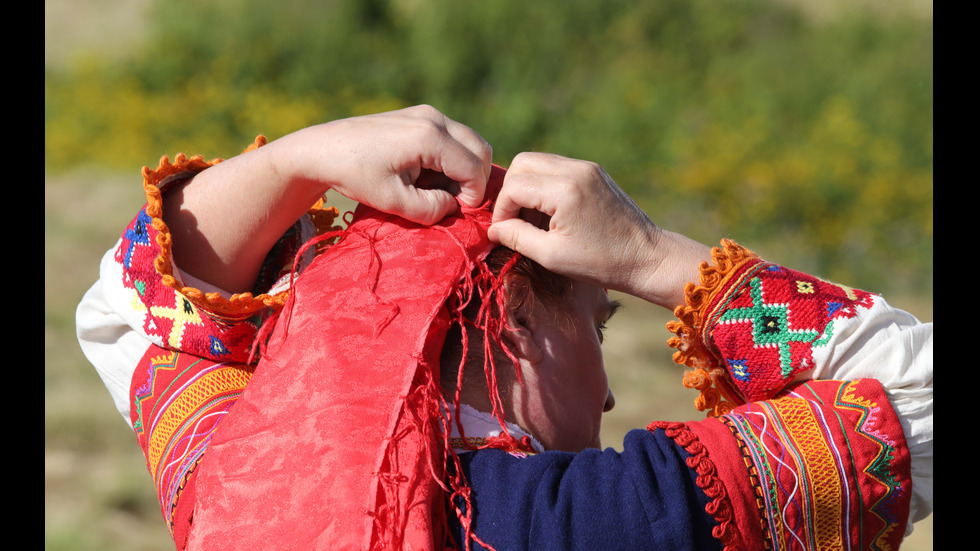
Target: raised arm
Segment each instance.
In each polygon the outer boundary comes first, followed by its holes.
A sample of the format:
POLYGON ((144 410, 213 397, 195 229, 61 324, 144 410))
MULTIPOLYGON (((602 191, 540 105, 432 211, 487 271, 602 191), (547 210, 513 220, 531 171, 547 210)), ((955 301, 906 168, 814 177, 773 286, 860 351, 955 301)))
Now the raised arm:
POLYGON ((657 226, 623 193, 601 167, 593 163, 536 153, 517 157, 507 175, 495 208, 491 238, 528 256, 553 271, 595 285, 625 292, 673 310, 679 320, 668 324, 675 361, 690 368, 685 374, 684 385, 701 391, 694 405, 712 415, 722 415, 737 406, 773 399, 801 380, 879 380, 901 423, 911 457, 913 485, 912 521, 921 519, 932 510, 932 326, 890 306, 882 297, 768 262, 735 243, 727 241, 715 250, 657 226))
POLYGON ((471 129, 452 120, 430 106, 418 106, 398 111, 340 120, 303 129, 206 169, 181 187, 164 194, 164 219, 172 234, 174 259, 183 271, 231 293, 250 291, 266 254, 285 231, 330 188, 351 199, 420 223, 433 224, 457 209, 457 202, 474 207, 482 201, 491 163, 491 147, 471 129))

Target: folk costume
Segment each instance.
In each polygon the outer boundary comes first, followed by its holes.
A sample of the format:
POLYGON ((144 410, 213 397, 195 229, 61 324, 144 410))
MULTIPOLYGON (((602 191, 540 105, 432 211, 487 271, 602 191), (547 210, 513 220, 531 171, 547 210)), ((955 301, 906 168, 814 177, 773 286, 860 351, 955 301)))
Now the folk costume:
MULTIPOLYGON (((485 233, 504 170, 494 166, 486 203, 426 228, 361 205, 343 228, 335 225, 338 211, 317 205, 285 235, 269 256, 254 292, 233 296, 181 272, 171 258, 169 232, 162 220, 161 195, 216 162, 182 156, 143 171, 147 202, 102 262, 99 280, 78 306, 78 340, 138 438, 177 549, 228 549, 246 546, 282 549, 431 549, 454 548, 533 549, 896 549, 910 524, 931 511, 931 327, 887 305, 880 297, 771 264, 732 242, 722 243, 670 326, 676 362, 689 367, 683 384, 699 391, 697 406, 710 416, 699 423, 658 423, 628 433, 621 453, 610 449, 567 453, 547 450, 498 412, 482 413, 443 396, 439 383, 439 358, 450 324, 463 322, 462 311, 470 301, 485 300, 485 308, 499 307, 499 278, 480 263, 492 247, 485 233)), ((490 315, 470 327, 492 340, 499 331, 490 315)))

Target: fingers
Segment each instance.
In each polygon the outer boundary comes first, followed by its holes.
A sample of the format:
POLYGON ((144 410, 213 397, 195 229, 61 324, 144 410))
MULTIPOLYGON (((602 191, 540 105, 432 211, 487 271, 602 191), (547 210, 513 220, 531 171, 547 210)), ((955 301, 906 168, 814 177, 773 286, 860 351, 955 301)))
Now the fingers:
POLYGON ((554 173, 551 165, 551 155, 520 153, 513 161, 504 178, 504 184, 496 200, 492 219, 493 223, 520 218, 522 210, 540 213, 538 217, 542 215, 551 216, 556 212, 553 202, 554 194, 548 194, 547 189, 555 185, 554 181, 544 175, 554 173))
POLYGON ((509 171, 504 178, 504 185, 495 202, 492 217, 492 225, 511 220, 521 219, 521 211, 530 211, 538 213, 537 217, 553 214, 542 212, 541 197, 536 187, 530 182, 533 178, 525 178, 511 177, 509 171))
POLYGON ((479 164, 479 172, 472 174, 473 165, 472 160, 463 162, 467 165, 462 172, 457 170, 452 156, 443 160, 446 175, 459 184, 459 200, 468 207, 476 207, 480 205, 484 198, 487 182, 491 173, 492 159, 492 148, 489 143, 469 127, 447 118, 446 127, 449 134, 463 149, 457 152, 461 158, 465 158, 468 152, 479 164))
POLYGON ((578 248, 575 243, 581 240, 578 220, 582 212, 582 184, 584 180, 579 173, 587 163, 555 155, 538 153, 522 153, 516 157, 504 178, 504 184, 496 202, 488 234, 491 240, 514 250, 553 270, 563 270, 565 264, 572 260, 567 248, 578 248))
POLYGON ((548 249, 547 243, 550 237, 548 232, 521 218, 512 218, 493 223, 488 230, 488 236, 490 240, 506 247, 525 256, 536 260, 544 265, 548 263, 544 257, 548 249))
POLYGON ((447 117, 436 109, 429 106, 417 106, 407 110, 411 116, 417 117, 433 125, 423 130, 423 137, 415 145, 419 150, 422 168, 442 173, 458 184, 457 199, 468 207, 477 207, 482 203, 491 169, 492 157, 492 148, 489 143, 469 127, 447 117))
POLYGON ((504 178, 504 184, 495 203, 492 222, 496 223, 516 218, 522 218, 543 229, 547 229, 554 216, 563 210, 565 215, 579 203, 596 177, 592 172, 600 169, 594 163, 543 153, 520 153, 514 160, 504 178))
POLYGON ((496 203, 489 233, 491 240, 513 249, 536 261, 549 270, 589 283, 617 289, 624 287, 623 274, 628 272, 637 255, 630 252, 644 248, 633 236, 642 235, 645 219, 634 213, 634 204, 619 189, 600 166, 595 163, 540 153, 524 154, 516 157, 504 180, 504 184, 496 203))
POLYGON ((395 210, 402 217, 420 224, 427 225, 435 224, 458 209, 458 205, 454 196, 449 192, 443 189, 425 189, 414 186, 400 186, 402 197, 396 198, 396 203, 401 206, 395 210))
POLYGON ((457 210, 460 204, 477 208, 483 201, 491 169, 492 147, 471 128, 450 119, 433 107, 422 105, 397 111, 335 121, 312 131, 320 148, 304 156, 314 165, 306 171, 309 180, 327 180, 332 189, 351 199, 422 224, 431 225, 457 210), (325 156, 322 151, 336 152, 325 156))

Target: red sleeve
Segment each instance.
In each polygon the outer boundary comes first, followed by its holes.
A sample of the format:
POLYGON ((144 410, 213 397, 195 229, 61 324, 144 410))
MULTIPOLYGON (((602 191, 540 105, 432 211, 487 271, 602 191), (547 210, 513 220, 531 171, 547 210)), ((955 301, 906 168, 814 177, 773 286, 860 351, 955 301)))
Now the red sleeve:
POLYGON ((705 510, 719 522, 714 534, 727 549, 897 549, 905 533, 911 496, 910 459, 902 428, 879 383, 869 378, 856 381, 812 381, 792 386, 775 399, 741 405, 723 415, 691 423, 659 422, 650 425, 649 430, 662 429, 691 454, 688 465, 698 473, 698 484, 712 500, 705 510))
MULTIPOLYGON (((262 291, 235 294, 227 298, 216 292, 207 293, 183 283, 175 272, 171 254, 171 234, 163 219, 162 195, 170 186, 178 185, 221 160, 204 161, 200 156, 188 157, 180 154, 173 164, 164 156, 156 170, 143 168, 144 186, 147 202, 123 234, 114 258, 122 270, 123 285, 136 292, 143 322, 141 330, 151 341, 160 346, 220 361, 247 362, 258 326, 267 315, 281 308, 288 296, 288 290, 274 292, 269 289, 281 275, 291 269, 294 256, 302 243, 288 233, 268 256, 259 281, 262 291)), ((318 231, 329 229, 337 213, 336 209, 323 209, 319 203, 311 209, 310 216, 318 231)), ((265 142, 260 137, 252 147, 259 147, 265 142)))

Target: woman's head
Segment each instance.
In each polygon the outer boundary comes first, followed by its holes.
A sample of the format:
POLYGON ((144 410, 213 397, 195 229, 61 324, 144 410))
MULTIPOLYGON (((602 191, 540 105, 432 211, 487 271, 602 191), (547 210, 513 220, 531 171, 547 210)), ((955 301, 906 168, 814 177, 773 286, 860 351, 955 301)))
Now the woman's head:
MULTIPOLYGON (((608 386, 600 347, 604 325, 618 306, 610 301, 604 290, 553 273, 505 248, 499 247, 488 256, 486 263, 491 272, 503 278, 501 284, 496 297, 477 297, 463 312, 467 320, 466 357, 462 369, 461 401, 488 413, 493 407, 485 369, 486 350, 490 351, 495 369, 495 383, 506 418, 529 432, 547 448, 574 451, 599 446, 599 430, 602 412, 610 410, 614 402, 608 386), (488 303, 494 307, 481 313, 500 323, 488 334, 469 325, 480 324, 480 307, 488 303)), ((457 323, 448 334, 442 357, 442 385, 451 401, 454 397, 463 351, 463 332, 457 323)))

